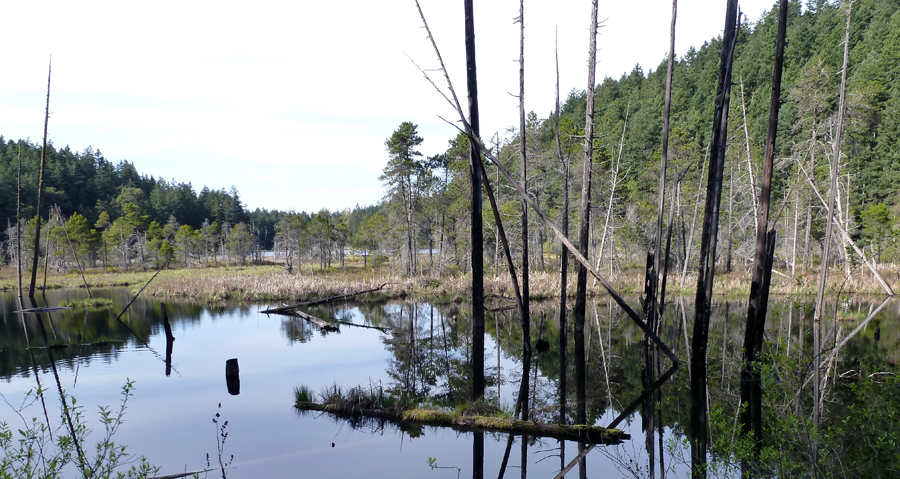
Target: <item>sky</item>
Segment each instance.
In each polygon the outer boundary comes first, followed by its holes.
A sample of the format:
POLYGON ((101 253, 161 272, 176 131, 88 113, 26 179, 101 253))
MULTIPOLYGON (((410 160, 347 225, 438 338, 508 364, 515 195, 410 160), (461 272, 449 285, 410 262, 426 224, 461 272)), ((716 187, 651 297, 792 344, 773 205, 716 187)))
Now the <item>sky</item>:
MULTIPOLYGON (((298 211, 339 210, 378 203, 386 191, 378 178, 389 159, 383 143, 404 120, 414 122, 424 140, 419 150, 426 156, 443 152, 458 130, 440 118, 453 121, 458 117, 415 64, 426 70, 440 88, 447 86, 413 0, 269 1, 249 2, 190 0, 148 2, 28 0, 6 3, 0 44, 6 45, 0 77, 0 136, 41 143, 49 62, 52 58, 49 137, 55 147, 81 151, 90 146, 112 161, 130 160, 139 172, 169 181, 190 182, 196 190, 237 188, 246 207, 298 211)), ((525 1, 525 108, 545 119, 554 108, 556 83, 554 44, 558 45, 561 100, 572 90, 586 90, 590 0, 525 1)), ((514 24, 520 3, 509 0, 475 0, 476 53, 482 137, 508 137, 507 128, 518 123, 519 25, 514 24)), ((597 80, 619 77, 639 64, 646 72, 657 68, 667 54, 672 3, 660 0, 600 2, 597 80)), ((466 102, 463 1, 419 0, 461 103, 466 102)), ((676 57, 722 33, 726 0, 681 0, 676 24, 676 57)), ((740 7, 750 21, 757 21, 775 0, 745 0, 740 7)))

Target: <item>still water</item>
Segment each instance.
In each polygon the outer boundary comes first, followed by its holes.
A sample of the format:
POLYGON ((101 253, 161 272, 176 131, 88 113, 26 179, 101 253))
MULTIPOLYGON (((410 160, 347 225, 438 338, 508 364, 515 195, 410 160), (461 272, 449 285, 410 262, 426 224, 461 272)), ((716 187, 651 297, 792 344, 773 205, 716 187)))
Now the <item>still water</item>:
MULTIPOLYGON (((466 304, 435 306, 421 303, 343 304, 310 310, 315 316, 343 321, 339 332, 327 333, 299 318, 260 314, 272 304, 226 304, 208 305, 166 300, 174 337, 169 376, 166 372, 166 342, 159 299, 139 297, 122 318, 125 327, 114 320, 130 299, 125 289, 95 290, 94 296, 112 298, 113 307, 97 311, 70 310, 39 315, 19 313, 13 294, 0 294, 0 391, 5 402, 0 405, 0 419, 14 430, 23 425, 16 412, 28 391, 43 385, 51 424, 59 425, 60 405, 57 383, 83 407, 88 425, 98 429, 89 439, 100 440, 97 406, 118 406, 121 388, 128 381, 135 381, 134 395, 128 400, 125 422, 113 439, 133 454, 143 455, 164 474, 198 470, 218 466, 216 412, 227 422, 224 460, 233 458, 228 478, 291 477, 449 478, 473 476, 474 469, 482 468, 486 477, 493 477, 500 469, 509 436, 485 433, 483 464, 473 464, 473 435, 439 427, 409 432, 390 424, 355 424, 320 413, 299 413, 293 406, 293 388, 304 384, 317 391, 336 384, 345 389, 359 385, 399 390, 446 399, 468 395, 469 378, 463 371, 470 355, 466 304), (237 357, 240 369, 240 395, 230 395, 226 387, 225 362, 237 357), (67 344, 62 348, 33 348, 48 344, 67 344)), ((595 424, 604 426, 640 394, 640 332, 612 306, 594 302, 588 312, 588 415, 595 424)), ((511 409, 521 376, 521 335, 513 312, 488 314, 485 363, 490 398, 511 409)), ((552 346, 533 360, 533 415, 549 422, 555 419, 559 370, 558 325, 552 303, 534 307, 533 340, 545 339, 552 346)), ((738 374, 742 330, 738 305, 719 304, 712 327, 721 343, 710 347, 710 369, 722 375, 710 381, 712 397, 737 393, 732 377, 738 374)), ((639 412, 620 426, 634 438, 618 446, 598 447, 586 457, 588 477, 641 477, 648 467, 639 412)), ((562 459, 558 440, 532 438, 526 451, 527 473, 536 478, 551 478, 578 453, 578 444, 566 443, 562 459)), ((687 372, 682 367, 669 390, 663 437, 667 444, 678 444, 686 422, 687 372)), ((795 350, 804 344, 802 324, 809 307, 785 301, 774 309, 769 324, 770 341, 781 334, 795 341, 795 350)), ((691 311, 676 303, 669 307, 662 337, 684 361, 691 311)), ((669 477, 686 475, 690 452, 676 448, 664 458, 669 477)), ((51 291, 37 301, 41 307, 87 296, 85 291, 51 291)), ((520 474, 520 438, 515 438, 506 473, 509 478, 520 474)), ((22 411, 25 418, 44 416, 40 401, 22 411)), ((574 369, 569 369, 569 403, 574 405, 574 369)), ((865 313, 866 304, 851 306, 865 313)))

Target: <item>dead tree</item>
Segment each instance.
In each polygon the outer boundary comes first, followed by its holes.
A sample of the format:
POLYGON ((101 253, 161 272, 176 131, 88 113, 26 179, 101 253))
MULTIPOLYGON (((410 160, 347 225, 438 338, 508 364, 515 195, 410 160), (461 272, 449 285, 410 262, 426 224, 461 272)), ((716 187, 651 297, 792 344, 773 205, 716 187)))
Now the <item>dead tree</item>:
MULTIPOLYGON (((525 399, 519 399, 522 407, 521 416, 523 420, 528 420, 528 375, 530 370, 531 354, 529 287, 528 229, 528 203, 522 199, 521 204, 522 211, 521 216, 522 240, 522 279, 521 300, 522 304, 521 321, 523 332, 523 376, 520 388, 519 396, 525 399)), ((520 176, 523 187, 527 190, 527 166, 526 143, 526 131, 524 97, 525 92, 524 85, 524 1, 520 0, 520 14, 518 20, 520 27, 519 92, 520 146, 520 176)))
MULTIPOLYGON (((773 74, 769 119, 756 229, 756 245, 749 297, 744 341, 743 364, 741 375, 741 419, 743 432, 754 439, 754 451, 758 454, 761 449, 762 433, 762 406, 761 375, 758 361, 763 341, 767 308, 768 287, 770 282, 775 233, 774 226, 769 232, 769 216, 771 187, 780 101, 788 5, 786 0, 781 0, 779 8, 779 18, 773 74)), ((744 468, 744 477, 753 477, 752 466, 744 468)))
POLYGON ((727 6, 714 111, 712 146, 707 183, 707 193, 701 240, 700 260, 695 303, 695 318, 691 350, 691 379, 690 436, 693 478, 706 478, 706 454, 708 446, 708 425, 706 395, 707 370, 706 363, 711 304, 714 280, 718 226, 724 164, 728 132, 727 128, 732 76, 732 67, 737 36, 738 18, 737 0, 729 0, 727 6))
MULTIPOLYGON (((478 400, 484 396, 484 299, 483 276, 483 231, 482 208, 482 177, 479 165, 481 161, 479 144, 470 140, 469 152, 470 156, 469 167, 471 203, 471 252, 472 274, 472 314, 473 354, 472 358, 473 378, 472 400, 478 400)), ((472 0, 464 0, 465 41, 469 116, 469 123, 475 136, 480 134, 477 89, 474 18, 473 4, 472 0)))
MULTIPOLYGON (((521 419, 527 420, 529 415, 528 401, 529 389, 529 378, 532 352, 531 348, 529 286, 528 229, 528 208, 527 201, 521 199, 522 260, 522 308, 520 316, 523 333, 523 375, 520 383, 519 400, 521 407, 521 419)), ((524 62, 524 0, 520 0, 520 10, 518 20, 520 28, 519 86, 520 153, 520 176, 523 188, 527 191, 527 170, 526 131, 524 97, 525 92, 524 81, 525 77, 524 62)), ((521 478, 526 479, 527 463, 527 436, 522 439, 521 450, 521 478)))
POLYGON ((41 154, 37 201, 36 202, 36 228, 33 259, 29 293, 30 298, 34 298, 36 286, 36 278, 39 259, 41 228, 41 201, 44 189, 44 177, 46 161, 47 147, 47 138, 49 115, 50 82, 52 69, 52 63, 48 67, 48 81, 46 102, 43 140, 43 144, 41 154))
MULTIPOLYGON (((588 56, 588 71, 584 139, 584 160, 578 252, 586 259, 588 255, 591 200, 591 170, 593 154, 593 125, 596 58, 598 19, 598 0, 592 0, 588 56)), ((576 379, 577 423, 583 425, 586 421, 586 398, 585 393, 586 383, 584 336, 586 304, 587 268, 582 264, 578 267, 574 311, 574 327, 576 379)))
POLYGON ((17 166, 17 178, 16 209, 16 256, 17 278, 17 290, 20 303, 22 302, 22 271, 21 248, 21 238, 23 230, 21 226, 21 140, 18 145, 17 166))
MULTIPOLYGON (((569 255, 565 247, 561 247, 560 293, 559 306, 559 339, 560 355, 559 378, 559 423, 566 423, 566 402, 567 356, 567 313, 566 308, 568 273, 569 255)), ((556 52, 556 98, 555 121, 555 137, 557 156, 564 177, 563 194, 563 204, 561 216, 561 227, 563 235, 568 236, 569 232, 569 161, 563 157, 559 135, 559 119, 560 111, 559 88, 559 71, 558 48, 556 52)))
MULTIPOLYGON (((826 229, 819 280, 813 319, 814 350, 817 355, 820 351, 819 326, 824 307, 824 295, 833 229, 837 187, 837 183, 840 161, 844 114, 847 72, 849 53, 850 29, 852 6, 852 0, 846 4, 846 19, 843 60, 835 136, 833 146, 833 154, 830 178, 829 204, 827 210, 826 229)), ((813 427, 818 427, 821 413, 820 407, 819 360, 814 361, 814 396, 812 418, 813 427)), ((818 469, 816 465, 818 461, 818 450, 816 444, 812 444, 812 455, 815 477, 818 477, 818 469)))
MULTIPOLYGON (((664 103, 661 160, 659 176, 657 221, 654 242, 648 256, 649 267, 645 278, 646 294, 644 313, 649 327, 658 334, 660 321, 659 308, 659 286, 661 241, 663 234, 663 220, 665 199, 668 153, 670 112, 674 59, 675 29, 677 9, 677 0, 673 0, 670 34, 670 45, 667 66, 666 89, 664 103)), ((655 463, 654 459, 655 447, 653 439, 655 414, 658 409, 658 403, 661 398, 658 393, 646 400, 642 414, 644 428, 647 433, 646 444, 649 460, 649 476, 655 478, 655 463)), ((645 390, 656 381, 656 345, 651 343, 646 335, 643 339, 644 372, 642 382, 645 390)), ((663 452, 661 448, 659 460, 663 461, 663 452)), ((660 472, 664 474, 662 467, 660 472)))

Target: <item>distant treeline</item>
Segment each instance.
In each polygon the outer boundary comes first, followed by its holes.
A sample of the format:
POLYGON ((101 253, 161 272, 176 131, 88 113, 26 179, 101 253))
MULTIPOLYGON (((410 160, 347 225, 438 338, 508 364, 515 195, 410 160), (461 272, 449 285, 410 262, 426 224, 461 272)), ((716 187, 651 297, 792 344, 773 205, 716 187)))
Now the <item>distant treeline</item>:
MULTIPOLYGON (((204 220, 233 224, 250 221, 249 213, 243 207, 236 188, 213 190, 205 186, 198 194, 191 183, 181 183, 139 173, 133 164, 124 160, 114 163, 106 159, 100 151, 89 147, 80 152, 73 151, 69 146, 57 150, 50 144, 46 156, 45 187, 41 214, 46 218, 50 207, 58 206, 65 218, 77 212, 93 225, 105 211, 113 220, 123 215, 125 204, 134 204, 149 220, 165 224, 172 215, 181 223, 198 229, 204 220)), ((21 154, 21 213, 23 218, 34 218, 40 167, 41 145, 22 140, 12 141, 0 136, 0 199, 0 217, 15 223, 17 180, 17 166, 21 154)))
MULTIPOLYGON (((193 185, 143 176, 126 160, 113 165, 96 150, 49 149, 45 205, 59 205, 64 218, 78 212, 98 231, 97 221, 105 211, 111 222, 128 214, 125 207, 136 206, 138 230, 178 223, 195 229, 244 223, 256 249, 276 250, 299 259, 317 257, 324 266, 347 248, 397 257, 397 271, 467 271, 470 263, 467 138, 453 138, 444 153, 426 158, 415 149, 423 142, 413 122, 403 122, 386 141, 382 180, 387 192, 381 204, 339 211, 299 212, 243 208, 236 188, 195 192, 193 185), (427 263, 418 260, 422 250, 435 251, 427 263)), ((843 51, 845 15, 837 1, 790 2, 773 192, 779 227, 775 269, 803 270, 817 263, 824 236, 825 213, 817 194, 827 197, 843 51)), ((899 199, 900 195, 900 0, 856 0, 852 9, 845 123, 836 216, 869 256, 881 262, 900 259, 899 199)), ((617 79, 607 77, 595 88, 595 150, 591 256, 617 268, 642 267, 656 216, 665 78, 665 60, 649 73, 639 66, 617 79)), ((720 258, 724 270, 749 265, 754 248, 756 198, 766 134, 777 18, 774 9, 756 23, 745 19, 740 28, 734 68, 723 196, 720 258)), ((690 271, 700 242, 695 204, 705 202, 705 164, 710 135, 721 38, 691 49, 674 64, 669 170, 679 179, 666 194, 676 205, 672 237, 673 262, 683 271, 690 271)), ((561 160, 557 156, 554 112, 527 115, 529 192, 551 219, 561 223, 565 175, 568 170, 570 205, 580 204, 585 91, 572 90, 561 106, 559 119, 561 160)), ((21 145, 23 172, 23 218, 34 218, 40 146, 0 139, 0 216, 15 224, 16 159, 21 145)), ((486 165, 513 250, 521 250, 519 199, 492 166, 486 165)), ((531 212, 530 249, 537 267, 550 266, 561 247, 531 212)), ((513 176, 519 175, 517 133, 505 136, 483 136, 513 176)), ((485 261, 502 270, 496 224, 485 200, 485 261)), ((855 262, 845 238, 837 237, 837 261, 849 271, 855 262)), ((578 229, 574 206, 569 211, 572 232, 578 229)))
MULTIPOLYGON (((191 183, 181 183, 139 173, 133 164, 124 160, 114 163, 106 159, 101 152, 89 147, 78 153, 68 147, 57 149, 50 144, 46 155, 45 186, 41 213, 55 266, 75 267, 75 258, 66 246, 66 229, 61 227, 65 221, 79 258, 89 264, 101 262, 106 266, 156 265, 177 261, 184 264, 216 260, 217 254, 239 262, 274 247, 277 223, 284 218, 295 216, 293 212, 259 209, 248 211, 242 203, 237 188, 215 190, 204 186, 198 194, 191 183)), ((40 168, 41 146, 24 140, 12 141, 0 136, 0 219, 6 220, 0 229, 0 264, 13 261, 16 218, 16 196, 19 189, 23 223, 24 257, 30 258, 34 232, 33 226, 40 168)), ((329 238, 339 233, 345 238, 359 226, 361 216, 376 207, 357 208, 353 212, 333 213, 323 210, 317 215, 327 219, 329 238)), ((297 218, 312 219, 316 214, 296 213, 297 218)))

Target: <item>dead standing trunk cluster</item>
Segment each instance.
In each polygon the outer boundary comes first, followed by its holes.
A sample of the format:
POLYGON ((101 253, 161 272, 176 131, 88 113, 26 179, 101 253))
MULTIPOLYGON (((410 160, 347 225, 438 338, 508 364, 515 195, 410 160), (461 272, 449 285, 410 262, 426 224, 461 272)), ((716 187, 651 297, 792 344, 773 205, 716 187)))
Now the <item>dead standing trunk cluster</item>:
POLYGON ((691 348, 691 376, 690 437, 693 478, 706 478, 706 454, 708 447, 708 422, 706 400, 707 369, 706 364, 712 293, 714 281, 716 252, 723 173, 728 131, 728 114, 730 99, 732 68, 737 37, 738 17, 737 0, 729 0, 727 6, 715 103, 712 144, 707 183, 707 193, 701 240, 700 261, 695 303, 695 318, 691 348))

